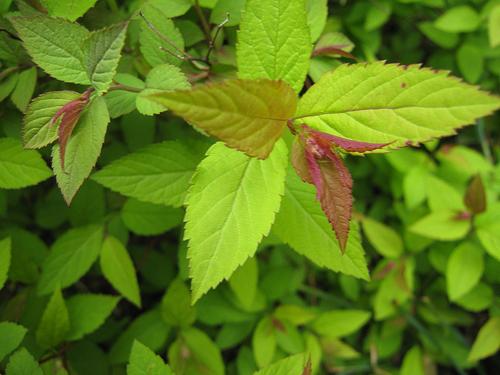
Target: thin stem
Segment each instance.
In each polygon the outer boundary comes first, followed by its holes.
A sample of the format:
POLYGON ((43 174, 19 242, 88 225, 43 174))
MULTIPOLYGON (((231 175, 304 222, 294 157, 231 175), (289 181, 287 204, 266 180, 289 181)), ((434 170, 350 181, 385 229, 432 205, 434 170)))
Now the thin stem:
POLYGON ((195 0, 194 8, 199 19, 200 20, 205 37, 208 43, 210 43, 211 39, 210 25, 209 24, 201 7, 199 3, 199 0, 195 0))
POLYGON ((218 36, 223 27, 229 22, 230 18, 230 14, 226 12, 226 16, 225 18, 221 23, 217 25, 216 31, 213 37, 214 38, 211 38, 209 42, 209 46, 205 59, 208 64, 210 64, 210 55, 214 48, 218 36))
POLYGON ((125 91, 133 92, 138 93, 142 91, 142 89, 122 84, 117 83, 113 85, 108 89, 108 92, 120 90, 125 91))
POLYGON ((1 81, 8 76, 13 73, 19 70, 21 68, 18 66, 14 66, 16 67, 11 67, 6 69, 0 73, 0 81, 1 81))

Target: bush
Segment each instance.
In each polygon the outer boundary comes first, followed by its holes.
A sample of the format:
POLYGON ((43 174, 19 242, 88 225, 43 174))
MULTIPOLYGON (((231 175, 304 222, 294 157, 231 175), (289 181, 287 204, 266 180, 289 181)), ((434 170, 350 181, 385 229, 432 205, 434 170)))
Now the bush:
POLYGON ((397 0, 342 2, 319 0, 83 0, 0 1, 0 102, 0 371, 10 375, 39 374, 228 374, 305 375, 334 373, 399 374, 496 373, 500 371, 500 232, 498 114, 500 99, 489 92, 498 92, 500 72, 500 3, 496 1, 397 0))

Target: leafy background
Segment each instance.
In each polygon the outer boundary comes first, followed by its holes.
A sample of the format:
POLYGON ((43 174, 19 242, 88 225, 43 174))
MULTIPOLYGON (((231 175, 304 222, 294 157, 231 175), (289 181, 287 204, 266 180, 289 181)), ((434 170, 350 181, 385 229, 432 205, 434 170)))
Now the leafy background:
MULTIPOLYGON (((0 341, 0 371, 10 375, 52 373, 99 374, 118 373, 143 374, 147 366, 154 374, 251 374, 263 368, 262 374, 301 374, 309 357, 313 373, 368 374, 492 374, 500 371, 500 276, 500 183, 498 114, 481 120, 453 137, 382 155, 346 159, 354 179, 356 226, 360 226, 371 282, 349 276, 368 277, 360 266, 341 275, 314 265, 325 261, 304 247, 327 247, 312 215, 308 227, 297 219, 295 200, 312 206, 314 192, 292 180, 270 233, 260 245, 255 258, 249 259, 226 281, 191 305, 182 205, 188 184, 202 159, 194 178, 209 183, 244 156, 212 150, 213 159, 203 157, 212 142, 146 97, 159 90, 189 87, 178 66, 195 82, 207 78, 206 72, 173 56, 185 48, 192 56, 203 56, 208 48, 199 9, 210 24, 224 23, 227 11, 231 17, 216 37, 209 79, 230 78, 236 75, 235 42, 245 0, 202 0, 199 7, 189 0, 114 1, 69 1, 47 0, 23 2, 1 1, 0 35, 0 115, 0 341), (69 143, 67 161, 68 174, 59 171, 58 153, 54 151, 54 165, 63 197, 43 159, 50 159, 49 148, 23 150, 21 140, 33 142, 34 147, 44 146, 58 137, 52 127, 32 138, 28 130, 45 126, 60 106, 66 104, 92 80, 97 90, 105 91, 118 58, 114 86, 83 115, 69 143), (62 27, 35 12, 46 12, 95 30, 126 21, 142 7, 145 18, 170 39, 164 41, 136 14, 126 28, 114 25, 106 35, 93 32, 90 43, 107 46, 109 55, 83 67, 72 42, 86 32, 76 25, 62 27), (481 191, 476 175, 481 177, 487 199, 486 211, 469 220, 450 220, 450 212, 463 212, 467 190, 481 191), (48 37, 53 31, 66 47, 62 62, 52 60, 42 38, 26 43, 32 33, 48 37), (92 168, 103 144, 97 167, 100 171, 80 185, 92 168), (146 174, 120 179, 130 169, 146 174), (77 149, 78 138, 96 140, 77 149), (156 177, 165 168, 178 174, 156 177), (34 19, 23 24, 16 12, 34 19), (45 92, 69 90, 53 97, 45 92), (16 37, 17 33, 24 39, 27 51, 16 37), (110 121, 102 108, 109 107, 110 121), (115 161, 113 169, 101 169, 115 161)), ((347 59, 320 49, 333 44, 363 61, 385 60, 449 70, 466 81, 498 94, 500 81, 500 1, 407 0, 391 1, 306 1, 308 26, 316 45, 309 68, 306 88, 347 59)), ((215 201, 232 190, 222 182, 209 198, 194 190, 189 194, 209 231, 212 217, 203 217, 215 201)), ((263 199, 250 206, 256 211, 246 222, 243 212, 234 219, 256 227, 259 236, 267 232, 264 224, 249 220, 274 202, 263 199)), ((295 30, 296 8, 290 7, 283 21, 298 39, 301 29, 295 30)), ((234 238, 226 239, 227 256, 219 262, 242 263, 232 256, 234 238)), ((272 179, 254 162, 252 172, 256 181, 272 179)), ((191 240, 203 240, 189 225, 186 229, 191 240)), ((216 266, 207 270, 218 278, 216 266)), ((266 188, 280 193, 280 185, 266 188)), ((277 155, 272 165, 284 163, 277 155)))

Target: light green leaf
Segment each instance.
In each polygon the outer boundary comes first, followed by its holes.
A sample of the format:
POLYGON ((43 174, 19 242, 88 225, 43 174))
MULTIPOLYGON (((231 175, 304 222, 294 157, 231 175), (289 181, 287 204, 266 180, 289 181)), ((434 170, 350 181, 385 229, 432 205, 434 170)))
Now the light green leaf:
POLYGON ((201 158, 195 153, 179 142, 168 141, 149 146, 115 161, 93 175, 92 179, 105 186, 124 195, 138 199, 142 201, 166 205, 179 206, 183 204, 189 182, 201 158))
POLYGON ((228 80, 221 83, 201 85, 189 91, 181 91, 157 94, 152 98, 182 117, 187 121, 223 141, 229 146, 244 152, 251 156, 266 158, 272 150, 275 143, 281 136, 288 120, 295 112, 297 99, 296 95, 287 84, 278 81, 260 80, 228 80))
POLYGON ((68 334, 67 339, 72 341, 80 339, 86 335, 93 332, 101 326, 112 312, 121 298, 119 297, 95 294, 76 294, 67 300, 67 306, 70 324, 70 330, 68 334))
POLYGON ((456 129, 474 122, 476 118, 487 115, 500 107, 500 99, 480 91, 475 87, 467 85, 457 79, 449 77, 447 72, 420 68, 416 65, 404 66, 378 62, 365 64, 343 65, 332 72, 325 74, 300 100, 296 116, 297 120, 321 131, 338 136, 359 141, 378 143, 390 143, 389 148, 403 147, 409 142, 415 143, 424 142, 434 138, 454 134, 456 129))
POLYGON ((40 322, 36 331, 36 339, 39 345, 43 348, 54 348, 65 340, 70 327, 68 312, 60 289, 56 289, 48 303, 44 311, 40 322))
POLYGON ((379 1, 376 3, 371 3, 369 8, 367 12, 364 26, 365 30, 369 31, 373 31, 379 28, 385 24, 389 19, 391 15, 392 10, 391 3, 386 1, 379 1))
POLYGON ((368 322, 371 316, 371 313, 367 311, 357 310, 331 310, 333 311, 328 311, 321 314, 311 323, 313 330, 320 335, 330 337, 341 337, 349 335, 355 332, 368 322))
POLYGON ((163 11, 159 7, 152 4, 147 4, 141 9, 147 22, 143 20, 141 22, 141 29, 139 39, 141 52, 148 63, 153 67, 162 64, 166 64, 180 65, 182 60, 176 57, 184 50, 184 42, 181 34, 174 24, 163 11), (148 21, 155 31, 151 30, 147 23, 148 21), (156 32, 159 32, 164 38, 160 37, 156 32), (165 37, 169 42, 165 41, 165 37))
POLYGON ((455 249, 448 260, 446 271, 447 290, 450 301, 455 301, 470 291, 479 281, 482 275, 484 268, 483 252, 481 248, 469 242, 464 242, 455 249))
POLYGON ((307 357, 303 354, 297 354, 292 356, 285 358, 261 370, 254 373, 254 375, 289 375, 294 374, 295 375, 305 374, 304 369, 307 364, 307 357))
POLYGON ((100 258, 100 265, 104 276, 116 290, 132 303, 141 308, 141 298, 136 274, 133 263, 127 251, 120 241, 109 235, 105 240, 102 247, 100 258))
POLYGON ((14 323, 8 322, 0 322, 0 338, 1 336, 0 345, 0 362, 9 354, 17 348, 21 343, 27 331, 27 329, 20 325, 14 323))
POLYGON ((457 212, 465 210, 465 207, 463 201, 463 196, 455 188, 445 181, 432 175, 427 175, 424 181, 426 188, 429 208, 434 212, 450 211, 457 212))
POLYGON ((117 68, 121 55, 121 51, 124 45, 128 23, 126 22, 92 32, 89 37, 85 40, 84 45, 86 61, 87 74, 91 83, 96 89, 98 94, 106 92, 111 84, 117 68))
POLYGON ((490 14, 488 24, 488 32, 489 36, 490 46, 494 48, 500 45, 500 3, 492 9, 490 14))
POLYGON ((37 361, 33 357, 25 348, 22 348, 13 355, 12 355, 7 365, 6 371, 6 375, 42 375, 44 374, 37 361))
MULTIPOLYGON (((8 237, 0 240, 0 290, 2 289, 6 282, 10 265, 11 259, 11 239, 8 237)), ((1 357, 0 360, 1 362, 1 357)))
POLYGON ((496 353, 500 348, 500 317, 491 317, 485 325, 481 328, 468 356, 468 362, 474 362, 490 356, 496 353))
POLYGON ((9 18, 19 34, 22 40, 24 45, 36 64, 38 65, 50 75, 59 80, 72 83, 83 84, 89 84, 90 82, 86 73, 86 68, 84 64, 84 53, 81 47, 84 39, 90 34, 85 28, 75 23, 71 23, 59 18, 53 18, 42 15, 32 15, 30 16, 15 16, 9 18))
POLYGON ((276 346, 277 346, 275 329, 271 316, 265 316, 258 323, 253 333, 252 340, 252 347, 255 360, 257 364, 260 368, 267 366, 271 363, 276 351, 276 346))
POLYGON ((129 199, 122 208, 121 217, 126 227, 135 234, 146 236, 154 235, 158 235, 176 227, 182 223, 183 215, 183 210, 179 208, 169 207, 140 201, 133 199, 129 199))
POLYGON ((147 312, 137 317, 115 341, 109 353, 110 363, 113 364, 125 363, 129 358, 132 347, 135 340, 139 341, 149 348, 154 351, 159 351, 165 344, 170 330, 161 317, 160 312, 156 309, 147 312))
POLYGON ((158 114, 168 109, 156 101, 152 100, 149 96, 164 91, 169 91, 189 89, 191 86, 187 79, 186 75, 177 67, 169 64, 163 64, 155 67, 149 72, 146 78, 146 89, 141 92, 137 97, 136 102, 137 108, 140 113, 147 115, 153 115, 158 114))
POLYGON ((146 346, 139 341, 135 340, 132 347, 129 363, 127 367, 127 375, 173 375, 173 373, 167 364, 165 364, 161 357, 157 355, 146 346))
POLYGON ((167 324, 177 326, 188 326, 194 323, 196 319, 196 311, 195 307, 191 306, 191 296, 188 288, 180 278, 176 278, 169 286, 169 287, 161 302, 161 311, 162 317, 167 324))
POLYGON ((437 240, 446 241, 454 241, 463 238, 468 232, 471 224, 469 220, 457 218, 457 213, 452 211, 439 211, 441 212, 431 213, 410 226, 410 231, 425 237, 437 240))
POLYGON ((488 254, 500 261, 500 233, 497 227, 487 227, 483 228, 477 228, 477 235, 482 245, 488 254))
POLYGON ((91 8, 96 4, 96 0, 63 0, 65 1, 57 0, 42 0, 42 3, 46 8, 51 16, 59 17, 64 18, 70 21, 74 21, 82 16, 91 8))
POLYGON ((327 19, 328 11, 328 0, 306 0, 307 22, 308 26, 310 30, 311 42, 315 42, 319 38, 323 31, 325 27, 327 19))
POLYGON ((317 200, 314 186, 302 182, 291 167, 288 172, 283 200, 273 228, 273 232, 296 251, 305 256, 318 265, 332 270, 368 280, 369 276, 363 250, 360 243, 357 225, 352 223, 345 253, 342 255, 335 235, 317 200))
POLYGON ((19 75, 18 73, 13 73, 15 74, 11 74, 6 78, 0 82, 0 102, 1 102, 9 96, 16 86, 19 75))
POLYGON ((425 167, 416 165, 404 174, 403 181, 403 190, 404 198, 406 206, 410 209, 414 209, 425 201, 427 197, 427 190, 426 182, 429 171, 425 167))
POLYGON ((196 374, 225 375, 224 365, 220 351, 213 341, 204 332, 194 328, 190 328, 181 331, 178 338, 170 347, 168 351, 168 357, 173 370, 177 373, 196 374), (186 351, 190 353, 189 357, 184 356, 186 351))
POLYGON ((98 226, 89 226, 70 230, 57 239, 53 245, 49 254, 42 265, 42 274, 38 284, 38 292, 43 295, 53 292, 58 288, 64 288, 70 286, 81 278, 90 268, 97 258, 101 248, 103 233, 102 227, 98 226))
POLYGON ((420 347, 414 345, 405 355, 402 365, 400 375, 425 375, 424 360, 420 347))
POLYGON ((403 243, 401 238, 397 232, 389 226, 367 217, 362 220, 363 229, 368 239, 377 252, 387 258, 397 258, 403 253, 403 243))
POLYGON ((71 91, 56 91, 42 94, 34 99, 29 105, 24 118, 23 135, 23 139, 24 147, 29 148, 41 148, 55 141, 58 137, 57 131, 58 127, 50 122, 60 108, 71 101, 77 99, 81 94, 71 91))
POLYGON ((288 163, 286 146, 280 140, 267 160, 259 160, 230 149, 218 142, 207 153, 207 157, 201 162, 193 178, 187 199, 186 225, 185 239, 189 240, 188 258, 190 259, 190 274, 192 278, 193 301, 197 300, 210 289, 215 287, 223 280, 229 278, 236 268, 245 262, 247 258, 253 256, 262 237, 268 234, 275 215, 279 208, 283 192, 286 167, 288 163))
POLYGON ((483 51, 473 43, 469 42, 470 43, 464 43, 457 51, 457 64, 459 69, 465 80, 471 83, 477 83, 481 77, 483 73, 484 65, 484 60, 483 51))
POLYGON ((19 74, 16 87, 11 95, 11 100, 21 112, 25 112, 28 105, 33 95, 35 89, 37 77, 37 72, 36 67, 32 67, 32 68, 25 70, 19 74))
POLYGON ((249 79, 258 79, 265 78, 273 80, 282 80, 286 82, 297 92, 301 91, 308 69, 312 46, 305 7, 305 0, 247 0, 245 11, 241 23, 238 35, 237 54, 238 72, 240 78, 249 79))
POLYGON ((236 296, 244 308, 249 309, 252 305, 257 294, 258 274, 258 264, 256 258, 250 258, 232 274, 229 280, 229 286, 236 296))
POLYGON ((494 292, 492 288, 488 285, 484 283, 480 282, 473 288, 467 293, 455 301, 458 305, 469 311, 475 312, 479 312, 486 309, 490 307, 493 301, 494 296, 494 292))
POLYGON ((447 10, 444 14, 439 17, 434 23, 437 28, 443 31, 456 33, 463 32, 470 32, 475 30, 479 27, 481 20, 479 14, 471 7, 467 5, 460 5, 447 10))
POLYGON ((55 145, 52 152, 52 167, 56 175, 56 180, 66 202, 70 204, 74 196, 83 182, 88 176, 93 168, 100 154, 109 121, 109 115, 105 101, 102 97, 95 98, 82 115, 66 147, 65 168, 63 172, 61 165, 59 149, 59 145, 55 145))
POLYGON ((51 172, 38 152, 34 150, 24 150, 20 141, 12 138, 0 138, 0 188, 7 189, 18 189, 28 186, 35 185, 51 176, 51 172))

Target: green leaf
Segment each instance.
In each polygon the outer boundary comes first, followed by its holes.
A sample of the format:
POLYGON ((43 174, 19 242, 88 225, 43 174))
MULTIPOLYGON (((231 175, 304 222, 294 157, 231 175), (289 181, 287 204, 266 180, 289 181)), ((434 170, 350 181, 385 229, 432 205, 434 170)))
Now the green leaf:
POLYGON ((254 375, 289 375, 293 374, 295 375, 306 374, 304 370, 307 364, 307 357, 303 354, 297 354, 292 356, 285 358, 261 370, 254 373, 254 375))
POLYGON ((308 26, 310 30, 311 42, 315 42, 319 38, 323 31, 325 27, 327 19, 328 11, 328 0, 306 0, 307 22, 308 26))
POLYGON ((66 104, 78 98, 81 94, 71 91, 56 91, 42 94, 33 100, 28 107, 24 118, 23 135, 23 139, 24 147, 29 148, 41 148, 55 141, 58 137, 57 131, 58 127, 50 121, 56 115, 57 111, 66 104))
POLYGON ((366 15, 364 26, 365 30, 369 31, 373 31, 379 28, 385 24, 389 19, 391 15, 392 10, 391 3, 386 1, 379 1, 376 3, 371 3, 366 15))
POLYGON ((111 364, 115 364, 124 363, 128 360, 133 344, 135 340, 139 341, 154 351, 159 351, 164 345, 167 339, 170 330, 161 317, 160 312, 156 309, 147 312, 136 318, 114 342, 109 354, 109 359, 111 364))
POLYGON ((126 86, 135 91, 119 90, 108 91, 105 96, 105 98, 110 115, 111 118, 117 118, 129 113, 136 109, 136 101, 139 92, 145 89, 145 83, 140 79, 129 74, 117 73, 114 78, 115 82, 126 86))
POLYGON ((176 227, 182 223, 183 213, 183 209, 164 206, 140 201, 133 199, 129 199, 122 208, 121 217, 126 227, 132 232, 139 235, 148 236, 161 234, 176 227))
POLYGON ((378 253, 388 258, 397 258, 403 253, 403 243, 401 238, 397 232, 392 228, 372 219, 365 217, 362 222, 364 232, 372 246, 376 249, 378 253))
POLYGON ((439 29, 443 31, 456 33, 463 32, 470 32, 476 30, 479 26, 481 22, 479 14, 471 7, 467 5, 461 5, 452 8, 448 10, 435 21, 435 26, 439 29))
POLYGON ((48 11, 51 16, 64 18, 70 21, 74 21, 82 16, 91 8, 96 4, 96 0, 66 0, 62 1, 58 0, 41 0, 42 3, 48 11))
POLYGON ((56 289, 51 297, 44 311, 40 322, 36 331, 36 340, 41 347, 47 349, 56 347, 65 340, 70 329, 70 323, 67 309, 60 289, 56 289))
POLYGON ((472 347, 467 360, 470 362, 474 362, 479 360, 490 356, 496 353, 500 348, 500 317, 491 317, 485 325, 481 328, 475 341, 472 347))
POLYGON ((44 374, 37 361, 33 357, 25 348, 21 348, 21 349, 11 356, 6 368, 6 375, 42 375, 44 374))
POLYGON ((192 176, 202 157, 178 142, 168 141, 151 145, 115 161, 93 175, 92 179, 116 192, 143 201, 158 204, 181 206, 184 202, 186 192, 192 176))
POLYGON ((9 96, 16 86, 19 74, 17 73, 13 73, 15 74, 11 74, 1 82, 0 83, 0 102, 1 102, 6 98, 9 96))
POLYGON ((450 257, 447 264, 446 273, 447 289, 448 295, 451 301, 455 301, 469 292, 479 281, 483 273, 484 265, 483 252, 481 248, 469 242, 464 242, 457 247, 453 252, 450 257))
POLYGON ((139 37, 140 46, 140 50, 147 62, 154 67, 161 64, 166 64, 180 65, 181 59, 177 57, 184 49, 184 42, 181 34, 174 24, 160 8, 159 6, 148 3, 141 9, 146 20, 141 20, 141 29, 139 37), (159 33, 163 36, 161 37, 156 33, 159 33), (155 31, 151 30, 152 26, 155 31))
POLYGON ((38 152, 34 150, 27 150, 23 149, 22 144, 18 140, 11 138, 0 138, 0 188, 7 189, 17 189, 37 184, 45 180, 51 176, 51 172, 38 152))
MULTIPOLYGON (((0 290, 3 288, 7 279, 9 269, 11 260, 11 239, 8 237, 0 240, 0 290)), ((1 362, 1 357, 0 360, 1 362)))
POLYGON ((491 226, 493 227, 481 227, 477 229, 477 235, 482 245, 488 254, 500 262, 500 233, 498 227, 491 226))
POLYGON ((196 321, 196 311, 195 307, 191 306, 191 296, 188 288, 180 278, 176 278, 170 285, 161 302, 161 311, 162 317, 167 324, 175 326, 190 326, 196 321))
POLYGON ((102 247, 100 258, 100 265, 105 278, 108 280, 113 287, 128 300, 137 306, 141 308, 141 298, 136 274, 133 263, 127 251, 120 241, 109 235, 105 240, 102 247))
POLYGON ((99 94, 107 91, 112 82, 116 72, 121 55, 121 51, 124 45, 128 23, 124 23, 118 24, 92 32, 89 37, 85 40, 84 44, 87 72, 90 82, 99 94))
POLYGON ((265 78, 273 80, 282 80, 286 82, 297 92, 301 91, 309 66, 309 61, 312 49, 305 7, 305 0, 247 0, 245 11, 241 21, 240 30, 238 34, 237 57, 239 77, 245 79, 258 79, 265 78))
POLYGON ((245 262, 247 258, 253 256, 262 237, 268 234, 275 215, 279 208, 283 191, 287 160, 286 146, 281 140, 267 160, 259 160, 230 149, 218 142, 207 153, 207 157, 201 162, 193 178, 187 199, 185 238, 189 240, 190 275, 192 279, 193 301, 197 300, 210 289, 215 287, 223 280, 229 278, 236 268, 245 262))
POLYGON ((273 228, 273 232, 296 251, 305 256, 318 265, 332 270, 368 280, 369 276, 363 250, 360 243, 357 225, 351 223, 351 227, 345 253, 342 255, 335 235, 317 200, 314 186, 302 182, 293 169, 289 167, 282 204, 273 228))
POLYGON ((400 375, 425 375, 424 359, 422 355, 421 349, 417 346, 413 346, 405 355, 402 365, 400 375))
POLYGON ((427 175, 424 181, 426 188, 429 208, 434 212, 451 211, 457 212, 465 210, 462 194, 459 193, 455 188, 445 181, 432 175, 427 175))
POLYGON ((181 331, 179 337, 170 347, 168 351, 168 357, 174 373, 196 374, 225 375, 223 360, 219 349, 205 333, 195 328, 190 328, 181 331), (188 357, 184 353, 189 353, 188 357))
POLYGON ((455 301, 458 305, 469 311, 475 312, 479 312, 486 309, 490 307, 493 301, 494 296, 494 292, 491 287, 484 283, 480 282, 472 289, 467 293, 455 301))
POLYGON ((225 23, 225 26, 235 26, 240 24, 243 9, 244 9, 247 0, 218 0, 210 15, 210 23, 218 25, 225 21, 227 15, 229 14, 229 21, 225 23))
POLYGON ((229 285, 243 307, 247 309, 251 308, 257 293, 258 275, 258 264, 256 258, 250 258, 232 274, 229 280, 229 285))
POLYGON ((197 86, 192 90, 158 94, 152 97, 160 103, 190 123, 225 142, 228 146, 244 152, 251 156, 266 158, 272 150, 275 143, 281 136, 288 120, 295 112, 297 97, 288 85, 282 82, 263 80, 228 80, 223 82, 197 86))
POLYGON ((477 83, 481 77, 483 73, 484 65, 484 60, 483 51, 473 43, 464 43, 457 51, 457 64, 459 69, 466 81, 473 83, 477 83))
POLYGON ((461 239, 468 233, 470 226, 470 221, 457 218, 457 213, 452 211, 439 211, 441 212, 431 213, 410 226, 410 231, 425 237, 437 240, 446 241, 452 241, 461 239))
POLYGON ((168 109, 150 98, 150 95, 166 91, 189 89, 191 86, 187 79, 186 75, 178 67, 167 64, 163 64, 155 67, 149 72, 146 78, 146 88, 137 96, 136 103, 138 111, 143 114, 148 115, 156 115, 168 109))
POLYGON ((273 324, 273 319, 269 316, 265 316, 258 323, 253 333, 252 340, 252 347, 255 360, 257 364, 260 368, 267 366, 271 363, 276 351, 276 345, 277 347, 275 328, 273 324))
POLYGON ((57 239, 53 245, 49 254, 42 265, 42 274, 38 284, 38 292, 42 295, 51 293, 60 288, 68 287, 80 279, 88 271, 99 255, 101 247, 103 235, 103 229, 99 226, 89 226, 70 230, 57 239))
POLYGON ((19 74, 16 87, 11 95, 11 100, 21 112, 25 112, 30 101, 33 95, 35 89, 37 76, 37 72, 36 67, 32 67, 32 68, 25 70, 19 74))
POLYGON ((67 300, 67 306, 70 324, 70 330, 67 336, 67 339, 72 341, 79 340, 86 335, 93 332, 101 326, 113 311, 120 299, 119 297, 95 294, 76 294, 67 300))
POLYGON ((458 43, 460 39, 458 34, 453 33, 449 33, 436 28, 432 22, 423 22, 418 25, 421 32, 428 38, 439 46, 446 49, 450 49, 455 47, 458 43))
POLYGON ((81 47, 84 39, 90 34, 85 28, 75 23, 71 23, 59 18, 53 18, 42 15, 32 15, 30 16, 14 16, 9 18, 23 41, 24 45, 36 64, 38 65, 50 75, 59 80, 72 83, 83 84, 90 84, 84 63, 84 52, 81 47))
POLYGON ((359 310, 331 310, 333 311, 328 311, 321 314, 311 323, 313 330, 320 335, 330 337, 343 337, 354 333, 367 323, 371 316, 370 312, 359 310))
POLYGON ((135 340, 133 344, 129 362, 127 369, 127 375, 173 375, 173 373, 167 364, 165 364, 161 357, 157 355, 146 346, 139 341, 135 340))
POLYGON ((63 172, 61 165, 59 149, 59 145, 54 146, 52 153, 52 167, 56 175, 56 180, 66 202, 70 204, 74 196, 83 182, 88 176, 92 170, 100 154, 109 121, 110 121, 105 101, 102 97, 97 97, 88 107, 82 115, 66 147, 65 168, 63 172))
POLYGON ((0 362, 9 354, 17 348, 21 343, 27 331, 27 329, 20 325, 14 323, 8 322, 0 322, 0 338, 1 336, 0 345, 0 362))
POLYGON ((467 85, 454 78, 448 77, 448 73, 422 68, 416 65, 404 66, 378 62, 365 64, 343 65, 331 72, 324 75, 300 100, 295 118, 318 130, 345 138, 374 143, 390 143, 389 148, 403 147, 409 143, 425 142, 433 138, 454 134, 456 129, 474 122, 476 118, 490 114, 500 106, 500 99, 480 91, 475 87, 467 85))
POLYGON ((494 48, 500 45, 500 4, 497 4, 491 11, 489 17, 488 26, 488 30, 490 46, 494 48))
POLYGON ((148 3, 155 6, 163 12, 166 17, 171 18, 178 17, 183 15, 190 9, 193 4, 192 0, 149 0, 148 3))

